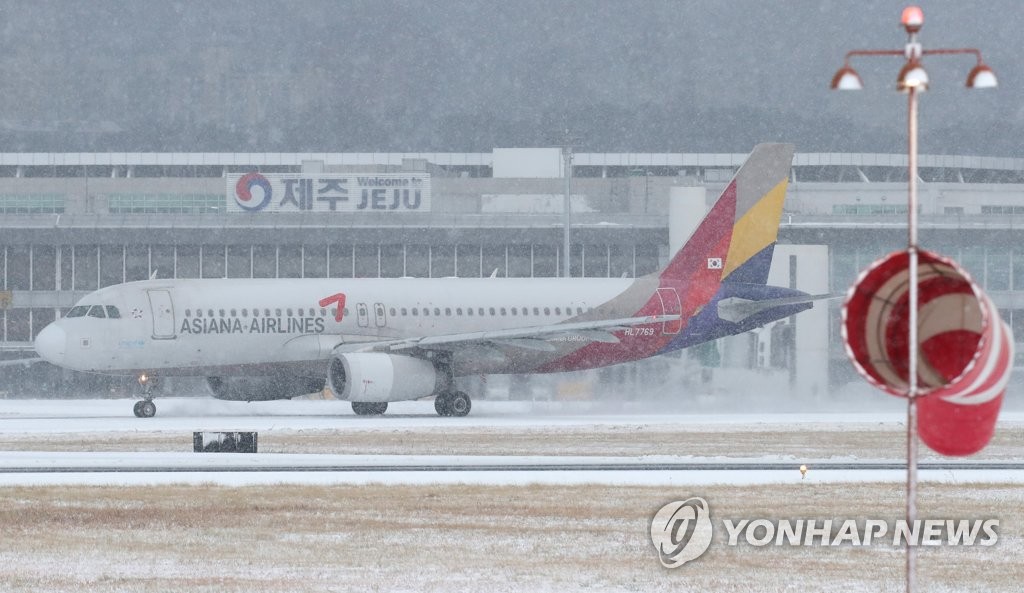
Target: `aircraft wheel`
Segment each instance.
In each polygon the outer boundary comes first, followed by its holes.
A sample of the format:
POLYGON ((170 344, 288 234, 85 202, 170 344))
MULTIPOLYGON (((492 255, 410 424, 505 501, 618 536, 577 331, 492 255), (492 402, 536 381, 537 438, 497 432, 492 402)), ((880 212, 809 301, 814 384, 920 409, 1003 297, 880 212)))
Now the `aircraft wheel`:
POLYGON ((136 403, 136 415, 141 418, 150 418, 156 415, 156 405, 151 400, 144 400, 136 403))
POLYGON ((462 417, 468 415, 471 409, 471 400, 468 394, 458 391, 450 394, 448 408, 451 416, 462 417))
POLYGON ((143 403, 142 401, 137 401, 134 405, 133 411, 135 416, 138 418, 142 418, 143 416, 142 417, 141 407, 143 403))
POLYGON ((437 393, 434 400, 436 413, 440 416, 451 416, 450 395, 448 392, 437 393))

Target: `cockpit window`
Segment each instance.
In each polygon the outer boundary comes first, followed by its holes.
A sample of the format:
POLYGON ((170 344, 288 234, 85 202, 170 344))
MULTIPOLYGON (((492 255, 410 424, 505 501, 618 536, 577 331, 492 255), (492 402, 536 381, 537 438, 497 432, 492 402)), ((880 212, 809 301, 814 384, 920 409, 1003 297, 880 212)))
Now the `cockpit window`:
POLYGON ((65 317, 70 318, 78 317, 82 317, 86 315, 87 311, 89 310, 89 306, 79 305, 71 308, 65 317))
POLYGON ((121 317, 119 311, 116 307, 111 305, 104 306, 105 307, 108 318, 113 319, 118 319, 121 317))
POLYGON ((106 318, 106 314, 102 305, 94 305, 88 310, 87 316, 91 317, 100 318, 106 318))

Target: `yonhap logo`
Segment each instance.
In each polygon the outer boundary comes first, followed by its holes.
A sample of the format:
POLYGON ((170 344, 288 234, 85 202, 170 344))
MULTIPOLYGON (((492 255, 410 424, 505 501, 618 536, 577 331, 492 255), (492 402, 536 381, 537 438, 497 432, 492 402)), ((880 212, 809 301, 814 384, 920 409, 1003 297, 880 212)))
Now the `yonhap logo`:
MULTIPOLYGON (((805 547, 868 546, 882 545, 920 547, 940 546, 990 547, 998 544, 1000 520, 996 518, 932 518, 909 521, 905 519, 849 518, 801 518, 793 519, 743 518, 739 519, 718 517, 717 521, 727 536, 721 543, 730 547, 745 546, 760 548, 775 546, 805 547)), ((675 568, 701 557, 710 546, 714 530, 707 501, 699 496, 666 504, 655 513, 650 526, 651 541, 658 552, 660 563, 667 568, 675 568)))
POLYGON ((695 497, 682 501, 674 501, 664 506, 655 514, 651 524, 651 540, 658 550, 661 563, 667 568, 676 568, 701 556, 708 548, 711 542, 713 533, 708 503, 703 498, 695 497))

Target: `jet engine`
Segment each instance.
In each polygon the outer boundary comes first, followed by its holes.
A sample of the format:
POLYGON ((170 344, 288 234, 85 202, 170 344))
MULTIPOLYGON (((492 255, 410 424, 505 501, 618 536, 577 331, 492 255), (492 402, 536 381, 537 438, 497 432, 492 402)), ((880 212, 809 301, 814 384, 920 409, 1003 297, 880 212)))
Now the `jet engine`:
POLYGON ((325 379, 320 379, 290 375, 239 377, 207 377, 206 382, 207 386, 213 396, 218 399, 234 401, 265 401, 291 398, 317 392, 322 391, 325 385, 325 379))
POLYGON ((417 357, 379 353, 354 353, 339 355, 332 359, 328 376, 329 387, 339 399, 357 402, 386 402, 418 399, 445 390, 448 382, 445 374, 441 372, 429 361, 417 357))

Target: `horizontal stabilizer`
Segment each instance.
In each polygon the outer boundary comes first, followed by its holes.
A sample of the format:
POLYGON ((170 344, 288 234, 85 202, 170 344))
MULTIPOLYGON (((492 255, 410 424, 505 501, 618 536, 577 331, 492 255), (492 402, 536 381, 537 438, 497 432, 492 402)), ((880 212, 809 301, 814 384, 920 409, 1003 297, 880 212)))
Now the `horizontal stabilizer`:
POLYGON ((841 298, 842 295, 821 294, 823 295, 806 295, 763 300, 751 300, 738 297, 732 297, 721 299, 717 304, 718 317, 727 322, 736 323, 769 309, 776 307, 801 304, 821 300, 841 298))

